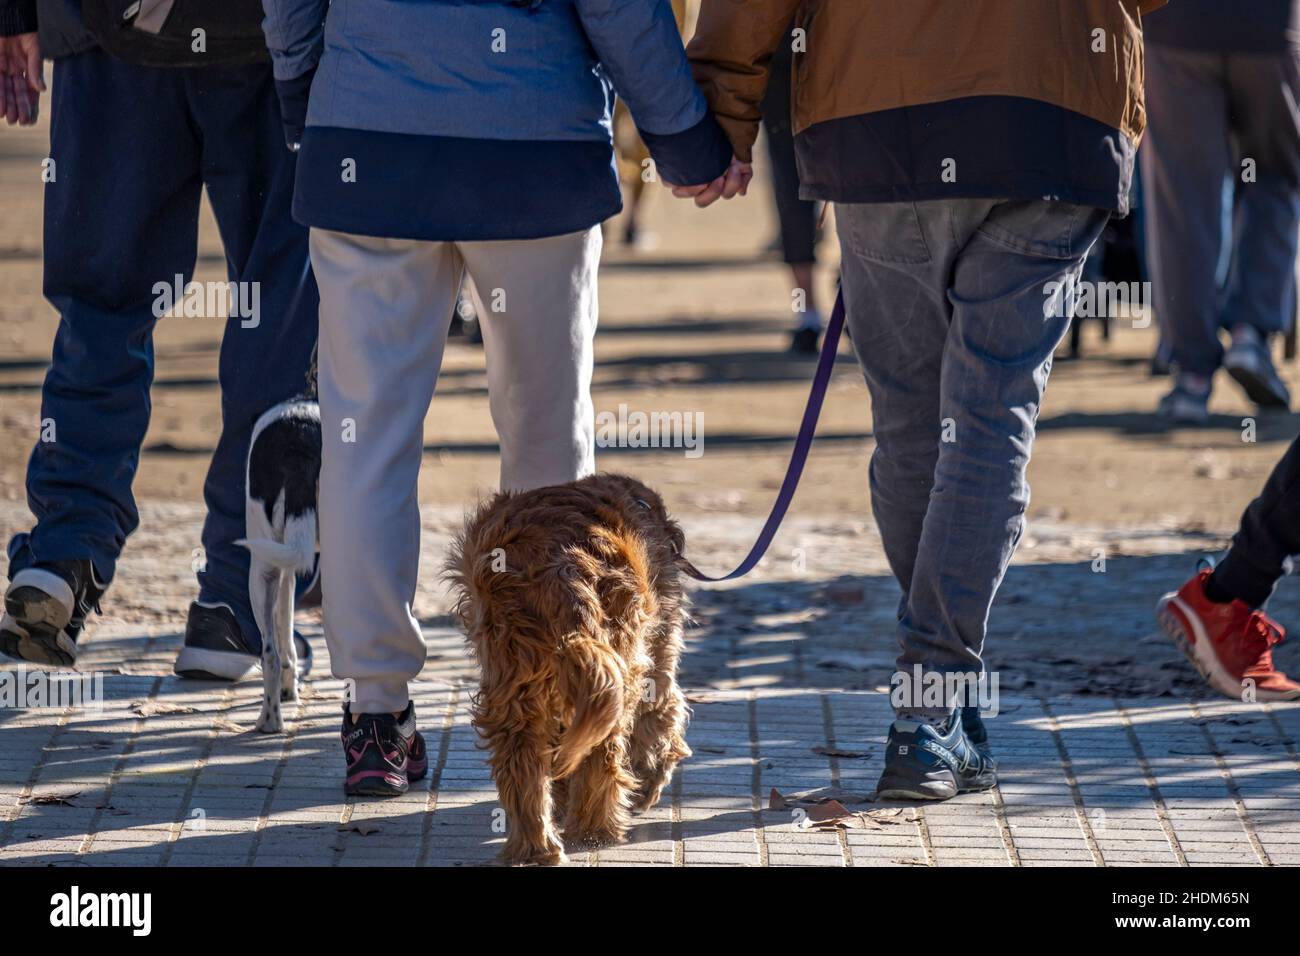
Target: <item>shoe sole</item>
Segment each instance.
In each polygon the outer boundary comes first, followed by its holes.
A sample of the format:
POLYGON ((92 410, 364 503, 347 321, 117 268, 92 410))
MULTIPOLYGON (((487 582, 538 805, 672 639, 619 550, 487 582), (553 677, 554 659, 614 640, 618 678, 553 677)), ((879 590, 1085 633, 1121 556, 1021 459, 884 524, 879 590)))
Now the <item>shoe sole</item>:
MULTIPOLYGON (((1199 618, 1175 592, 1170 592, 1161 598, 1157 606, 1157 619, 1162 628, 1212 689, 1232 700, 1242 701, 1241 682, 1232 678, 1216 654, 1199 618), (1184 621, 1191 623, 1192 635, 1187 634, 1184 621)), ((1300 699, 1300 693, 1279 694, 1256 687, 1256 701, 1284 701, 1300 699)))
POLYGON ((1245 391, 1248 398, 1259 407, 1289 409, 1289 397, 1277 392, 1266 377, 1260 374, 1254 369, 1239 365, 1226 366, 1226 370, 1232 379, 1245 391))
MULTIPOLYGON (((186 679, 233 682, 241 680, 255 672, 260 672, 261 661, 258 656, 230 651, 221 651, 183 646, 176 659, 173 670, 176 675, 186 679)), ((314 656, 308 653, 299 657, 297 678, 302 681, 309 675, 314 656)))
POLYGON ((883 776, 877 787, 876 795, 878 799, 893 800, 923 800, 938 801, 950 799, 960 793, 980 792, 992 789, 997 785, 996 773, 988 772, 963 785, 957 785, 952 774, 940 771, 926 774, 922 779, 883 776))
POLYGON ((259 668, 260 661, 256 656, 229 651, 220 651, 184 646, 179 653, 173 667, 174 673, 183 678, 201 680, 211 680, 232 682, 240 680, 259 668))
POLYGON ((396 774, 385 773, 378 775, 373 771, 370 776, 354 782, 349 780, 345 781, 344 790, 347 796, 398 796, 407 792, 410 784, 422 780, 428 773, 427 750, 426 755, 417 761, 408 761, 406 784, 400 787, 388 781, 396 774))
POLYGON ((409 790, 409 777, 399 783, 393 782, 396 774, 373 771, 358 779, 345 781, 344 790, 346 796, 364 796, 391 797, 403 795, 409 790))
MULTIPOLYGON (((55 577, 29 568, 15 577, 17 587, 11 586, 5 597, 6 623, 0 634, 0 651, 12 658, 44 666, 59 668, 73 668, 77 658, 77 644, 63 631, 71 617, 67 604, 40 586, 21 584, 23 579, 37 573, 55 577)), ((65 581, 55 578, 70 593, 65 581)))

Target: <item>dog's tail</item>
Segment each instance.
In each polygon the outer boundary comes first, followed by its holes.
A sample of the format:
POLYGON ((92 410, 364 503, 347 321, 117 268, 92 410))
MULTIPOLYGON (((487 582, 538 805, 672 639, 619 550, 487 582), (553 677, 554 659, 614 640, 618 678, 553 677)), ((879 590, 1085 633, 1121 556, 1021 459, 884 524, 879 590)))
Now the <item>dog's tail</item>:
POLYGON ((314 569, 316 536, 315 527, 316 520, 314 512, 309 511, 301 515, 290 517, 285 523, 283 542, 265 538, 243 538, 236 540, 235 544, 247 548, 253 558, 267 566, 300 574, 308 574, 314 569))
POLYGON ((554 754, 552 774, 554 779, 562 779, 572 774, 597 744, 609 736, 623 717, 625 685, 624 666, 618 655, 607 644, 588 638, 575 638, 566 642, 560 654, 557 676, 561 693, 573 710, 572 721, 563 734, 554 754))

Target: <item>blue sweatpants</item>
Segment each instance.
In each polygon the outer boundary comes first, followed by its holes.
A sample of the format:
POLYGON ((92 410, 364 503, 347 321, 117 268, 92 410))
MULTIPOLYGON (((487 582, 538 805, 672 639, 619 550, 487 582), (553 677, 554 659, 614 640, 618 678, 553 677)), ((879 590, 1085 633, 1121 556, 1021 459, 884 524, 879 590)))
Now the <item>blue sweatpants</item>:
POLYGON ((247 593, 248 554, 232 543, 244 534, 245 463, 251 427, 265 408, 302 390, 317 334, 318 298, 309 263, 307 230, 290 219, 295 157, 285 147, 270 65, 168 69, 132 66, 96 50, 55 61, 50 146, 54 177, 45 187, 44 294, 61 316, 43 389, 41 419, 54 421, 54 441, 38 442, 28 466, 27 494, 37 526, 9 542, 10 575, 37 562, 89 557, 102 581, 110 581, 125 541, 140 520, 131 488, 150 417, 156 283, 191 279, 196 260, 200 194, 205 185, 222 237, 231 282, 259 283, 260 308, 256 318, 165 318, 160 321, 220 321, 225 324, 219 363, 222 419, 203 493, 208 511, 201 538, 207 565, 199 574, 200 601, 229 603, 255 650, 260 647, 247 593))

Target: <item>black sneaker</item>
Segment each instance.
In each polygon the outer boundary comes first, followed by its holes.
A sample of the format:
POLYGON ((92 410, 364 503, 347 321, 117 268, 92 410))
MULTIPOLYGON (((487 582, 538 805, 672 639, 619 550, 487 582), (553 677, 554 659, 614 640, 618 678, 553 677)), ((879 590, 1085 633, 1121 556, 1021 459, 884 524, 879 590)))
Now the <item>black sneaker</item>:
POLYGON ((789 352, 796 355, 814 356, 820 353, 819 339, 821 335, 817 329, 808 327, 795 330, 792 334, 789 352))
POLYGON ((961 717, 955 712, 942 727, 919 721, 900 719, 894 721, 887 741, 885 766, 877 786, 877 796, 881 799, 912 799, 935 800, 949 799, 958 793, 991 789, 997 782, 995 767, 967 736, 961 717))
POLYGON ((344 705, 341 738, 345 755, 346 773, 344 785, 345 793, 350 796, 395 796, 407 792, 410 782, 422 779, 428 771, 427 747, 416 726, 413 702, 409 702, 400 718, 389 714, 361 714, 354 724, 349 705, 344 705))
POLYGON ((87 558, 43 563, 17 572, 5 595, 5 614, 0 623, 0 651, 12 658, 50 667, 74 667, 77 656, 77 641, 91 611, 100 612, 99 602, 107 587, 98 581, 92 564, 87 558))
MULTIPOLYGON (((227 604, 204 604, 196 601, 190 605, 183 646, 174 664, 174 671, 179 677, 200 680, 238 681, 260 667, 261 657, 260 648, 253 648, 246 639, 232 610, 227 604)), ((298 657, 298 676, 301 680, 309 674, 312 663, 312 651, 309 642, 295 631, 294 639, 298 657)))

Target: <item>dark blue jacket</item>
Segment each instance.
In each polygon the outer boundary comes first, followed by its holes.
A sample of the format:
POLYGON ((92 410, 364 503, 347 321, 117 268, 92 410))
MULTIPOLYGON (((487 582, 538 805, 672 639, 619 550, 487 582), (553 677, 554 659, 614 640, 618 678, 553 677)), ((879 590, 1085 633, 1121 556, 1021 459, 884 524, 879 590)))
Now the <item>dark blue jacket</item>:
POLYGON ((264 0, 266 33, 288 122, 292 123, 296 89, 311 88, 298 164, 294 216, 307 225, 356 234, 427 240, 499 240, 539 238, 587 229, 620 211, 621 196, 613 159, 611 118, 615 91, 625 99, 664 181, 692 184, 711 181, 726 169, 732 149, 694 84, 668 0, 403 0, 264 0))
POLYGON ((1175 0, 1143 20, 1147 42, 1156 45, 1219 53, 1280 53, 1296 48, 1300 38, 1300 0, 1175 0))

